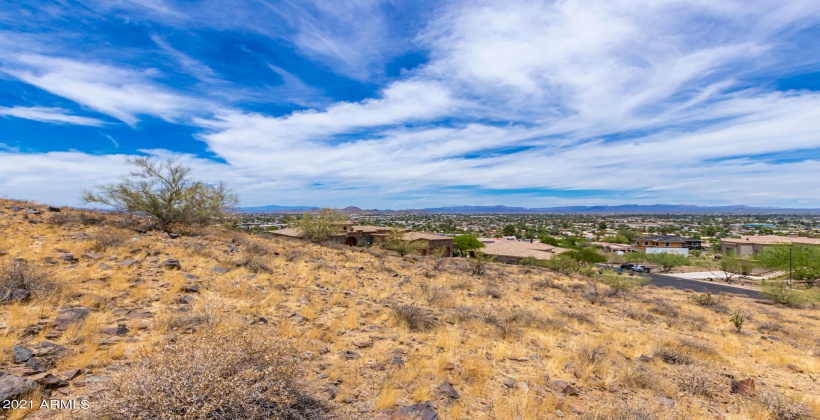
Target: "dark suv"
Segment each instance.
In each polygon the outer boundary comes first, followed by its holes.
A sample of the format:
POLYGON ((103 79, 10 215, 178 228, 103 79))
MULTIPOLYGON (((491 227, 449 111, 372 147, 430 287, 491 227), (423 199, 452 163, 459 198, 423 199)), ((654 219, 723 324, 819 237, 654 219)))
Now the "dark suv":
POLYGON ((624 263, 626 264, 623 264, 619 267, 623 270, 630 270, 635 265, 631 263, 624 263))

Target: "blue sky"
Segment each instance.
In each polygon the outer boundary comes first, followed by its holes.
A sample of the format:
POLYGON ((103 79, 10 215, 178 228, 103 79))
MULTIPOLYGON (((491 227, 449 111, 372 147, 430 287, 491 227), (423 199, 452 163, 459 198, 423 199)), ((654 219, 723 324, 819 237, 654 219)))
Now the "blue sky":
POLYGON ((535 207, 584 204, 663 203, 820 207, 820 41, 820 4, 816 0, 772 1, 627 0, 575 1, 446 1, 86 0, 3 0, 0 9, 0 196, 77 206, 81 190, 115 180, 129 172, 122 162, 129 155, 180 156, 210 183, 223 180, 238 192, 244 206, 271 204, 379 208, 416 208, 449 205, 509 205, 535 207))

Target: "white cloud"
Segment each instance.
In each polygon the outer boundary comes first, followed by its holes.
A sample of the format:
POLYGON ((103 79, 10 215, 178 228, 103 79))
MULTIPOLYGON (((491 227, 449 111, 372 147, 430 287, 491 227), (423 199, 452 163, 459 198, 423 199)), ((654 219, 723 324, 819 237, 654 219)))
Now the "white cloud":
POLYGON ((97 63, 84 62, 71 59, 28 54, 23 54, 4 61, 11 63, 3 66, 0 70, 24 82, 38 87, 51 93, 73 101, 104 114, 111 116, 133 126, 139 121, 138 115, 152 115, 168 121, 174 121, 205 105, 201 101, 180 95, 165 87, 151 80, 151 71, 134 71, 97 63))
POLYGON ((98 119, 73 115, 66 110, 59 108, 37 107, 21 107, 0 107, 0 116, 8 116, 50 123, 95 126, 99 127, 106 123, 98 119))

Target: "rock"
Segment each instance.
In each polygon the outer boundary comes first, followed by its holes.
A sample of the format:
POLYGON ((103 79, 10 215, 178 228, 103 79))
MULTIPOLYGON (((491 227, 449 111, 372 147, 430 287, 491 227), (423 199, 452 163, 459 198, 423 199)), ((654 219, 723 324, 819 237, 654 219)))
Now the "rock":
POLYGON ((651 356, 649 356, 642 354, 638 357, 638 359, 636 360, 643 362, 650 362, 655 359, 651 356))
POLYGON ((71 369, 63 374, 62 378, 67 381, 69 381, 73 379, 78 376, 81 372, 81 370, 79 369, 71 369))
POLYGON ((351 343, 358 348, 367 348, 372 347, 374 341, 370 340, 356 340, 351 343))
POLYGON ((336 385, 332 384, 328 384, 328 385, 325 389, 325 390, 328 394, 328 400, 331 400, 335 399, 338 394, 340 390, 340 388, 336 385))
POLYGON ((95 252, 88 251, 81 254, 81 256, 90 260, 95 260, 99 259, 103 257, 103 255, 95 252))
POLYGON ((127 328, 125 324, 120 324, 116 327, 105 327, 100 329, 100 333, 108 335, 124 336, 129 333, 129 329, 127 328))
POLYGON ((29 377, 30 380, 34 381, 45 388, 50 389, 54 389, 64 387, 70 383, 68 381, 59 378, 50 373, 41 373, 36 375, 29 377))
POLYGON ((199 285, 185 285, 181 288, 183 292, 192 293, 197 293, 201 290, 199 285))
POLYGON ((141 261, 131 259, 129 260, 124 260, 118 263, 118 266, 126 268, 129 268, 135 265, 139 265, 141 261))
POLYGON ((565 395, 570 396, 579 395, 579 390, 576 386, 571 385, 565 381, 558 380, 553 383, 554 388, 565 395))
POLYGON ((804 373, 804 370, 798 366, 793 364, 788 364, 784 367, 795 373, 804 373))
POLYGON ((436 394, 441 397, 452 399, 460 399, 460 394, 456 391, 452 385, 448 383, 440 384, 436 389, 436 394))
POLYGON ((377 420, 438 420, 439 418, 436 410, 430 401, 425 401, 395 410, 387 410, 383 412, 376 417, 377 420))
POLYGON ((745 395, 743 396, 751 395, 755 393, 755 382, 753 378, 749 378, 747 379, 738 381, 732 380, 731 385, 731 392, 735 394, 745 395))
POLYGON ((15 288, 10 291, 5 299, 0 299, 0 301, 5 301, 10 303, 13 302, 23 302, 29 300, 31 296, 31 292, 25 289, 21 288, 15 288))
POLYGON ((35 209, 26 209, 25 213, 27 214, 38 215, 40 214, 40 211, 35 209))
POLYGON ((46 366, 43 362, 36 358, 32 357, 26 361, 24 366, 28 369, 34 372, 43 372, 46 370, 46 366))
POLYGON ((61 209, 57 207, 49 206, 47 208, 49 212, 61 212, 61 209))
POLYGON ((218 274, 223 274, 227 273, 232 270, 229 268, 225 268, 215 267, 211 269, 212 272, 218 274))
POLYGON ((168 270, 180 270, 181 266, 179 261, 175 259, 168 259, 159 264, 159 267, 168 270))
POLYGON ((502 383, 502 385, 508 388, 511 388, 516 386, 517 382, 515 379, 511 378, 506 378, 502 383))
POLYGON ((74 257, 75 256, 71 253, 63 253, 58 256, 59 259, 65 262, 74 263, 78 261, 78 259, 74 257))
POLYGON ((98 267, 103 270, 110 270, 111 268, 111 266, 105 263, 102 262, 98 264, 98 267))
POLYGON ((655 398, 655 401, 659 402, 662 405, 668 408, 672 408, 674 406, 674 402, 671 398, 664 396, 660 396, 655 398))
POLYGON ((21 363, 25 362, 31 358, 34 354, 33 350, 32 350, 20 345, 15 345, 13 349, 14 363, 21 363))
POLYGON ((555 412, 554 412, 557 417, 562 418, 564 417, 564 413, 559 409, 556 409, 555 412))
POLYGON ((144 319, 151 318, 155 315, 149 312, 142 312, 132 311, 127 314, 127 318, 134 319, 144 319))
POLYGON ((33 381, 3 372, 0 375, 0 401, 14 400, 18 400, 37 389, 37 383, 33 381))
POLYGON ((339 356, 343 358, 345 360, 353 360, 360 359, 361 357, 358 353, 354 351, 346 350, 347 351, 343 351, 339 352, 339 356))
POLYGON ((170 239, 176 239, 182 236, 182 234, 176 233, 167 232, 169 233, 167 234, 170 239))
POLYGON ((404 366, 404 362, 402 357, 401 354, 395 353, 388 357, 387 363, 395 366, 402 367, 404 366))
POLYGON ((522 391, 523 392, 529 392, 529 387, 527 382, 518 382, 516 385, 518 389, 522 391))
POLYGON ((65 308, 60 310, 57 317, 54 321, 52 325, 57 331, 64 331, 71 325, 81 321, 87 317, 90 313, 89 308, 76 307, 78 308, 65 308))
POLYGON ((38 357, 47 356, 54 356, 59 355, 70 351, 65 347, 51 342, 45 341, 37 344, 33 346, 34 356, 38 357))

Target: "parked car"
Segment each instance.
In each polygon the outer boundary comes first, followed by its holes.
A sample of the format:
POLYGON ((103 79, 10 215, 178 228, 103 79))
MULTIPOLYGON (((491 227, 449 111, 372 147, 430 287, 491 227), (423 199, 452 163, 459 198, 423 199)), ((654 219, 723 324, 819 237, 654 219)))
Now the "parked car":
POLYGON ((647 267, 642 265, 633 265, 631 268, 632 271, 638 273, 648 273, 651 271, 650 268, 647 267))
POLYGON ((631 263, 624 263, 626 264, 623 264, 619 267, 623 270, 630 270, 635 265, 631 263))

